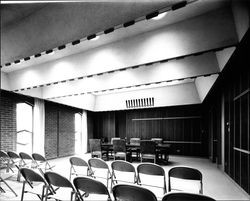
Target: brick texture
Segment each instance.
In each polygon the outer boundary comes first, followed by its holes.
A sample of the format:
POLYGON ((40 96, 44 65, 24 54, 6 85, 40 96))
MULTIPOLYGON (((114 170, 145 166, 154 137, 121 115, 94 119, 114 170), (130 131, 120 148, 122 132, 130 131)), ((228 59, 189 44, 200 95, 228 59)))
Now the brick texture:
POLYGON ((74 114, 78 111, 73 108, 49 102, 48 101, 45 105, 45 154, 47 158, 53 158, 66 156, 73 155, 74 153, 75 142, 74 125, 74 123, 75 119, 74 114))
POLYGON ((15 151, 16 149, 16 98, 13 97, 13 95, 5 93, 6 92, 1 91, 0 106, 0 123, 1 127, 0 144, 1 150, 10 151, 15 151))

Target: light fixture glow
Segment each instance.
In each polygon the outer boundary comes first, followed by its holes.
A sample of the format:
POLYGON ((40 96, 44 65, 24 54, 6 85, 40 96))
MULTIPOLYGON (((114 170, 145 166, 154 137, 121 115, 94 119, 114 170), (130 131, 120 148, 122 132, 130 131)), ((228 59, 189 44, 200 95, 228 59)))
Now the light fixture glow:
POLYGON ((162 13, 157 16, 151 19, 155 20, 159 20, 163 18, 168 12, 164 12, 162 13))
POLYGON ((95 41, 99 39, 100 36, 96 36, 96 37, 91 39, 91 41, 95 41))

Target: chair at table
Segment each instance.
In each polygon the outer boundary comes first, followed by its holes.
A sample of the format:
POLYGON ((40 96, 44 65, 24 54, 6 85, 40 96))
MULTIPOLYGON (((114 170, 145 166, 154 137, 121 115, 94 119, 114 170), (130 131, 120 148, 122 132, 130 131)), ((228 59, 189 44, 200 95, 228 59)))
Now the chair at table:
POLYGON ((199 194, 187 193, 181 192, 177 192, 175 193, 171 193, 165 194, 163 198, 162 197, 162 201, 215 201, 215 199, 211 198, 211 197, 199 194))
POLYGON ((35 165, 33 159, 29 154, 22 152, 20 152, 19 155, 21 159, 21 166, 23 167, 27 167, 31 168, 35 167, 35 165))
POLYGON ((8 151, 7 154, 9 156, 11 163, 11 165, 14 165, 17 169, 18 170, 17 177, 17 181, 20 181, 20 173, 19 171, 22 166, 21 160, 20 156, 16 153, 12 151, 8 151))
POLYGON ((111 188, 113 184, 117 184, 121 182, 130 183, 134 184, 137 182, 136 177, 136 171, 134 167, 131 163, 124 161, 120 160, 116 160, 111 163, 112 172, 111 183, 111 188))
POLYGON ((134 145, 139 147, 131 147, 130 149, 132 156, 130 157, 133 157, 133 153, 137 154, 136 155, 136 159, 139 160, 140 152, 140 146, 139 148, 141 139, 139 138, 130 138, 130 145, 134 145))
POLYGON ((141 140, 140 145, 141 161, 142 163, 143 161, 143 159, 151 159, 156 163, 157 156, 156 149, 156 145, 154 141, 148 140, 141 140))
POLYGON ((96 157, 104 159, 103 158, 103 157, 105 154, 108 160, 108 151, 106 150, 102 150, 101 143, 101 139, 89 139, 89 143, 90 147, 91 155, 92 158, 96 157))
POLYGON ((87 162, 81 158, 77 157, 71 157, 69 160, 71 165, 70 170, 70 174, 69 179, 71 182, 71 176, 73 175, 77 176, 81 175, 81 176, 85 175, 83 176, 88 176, 89 174, 89 166, 87 162), (78 171, 78 168, 81 167, 81 172, 78 171), (86 174, 83 174, 83 172, 85 172, 86 170, 86 174), (84 169, 85 167, 85 171, 84 169))
POLYGON ((159 188, 163 190, 163 194, 167 193, 166 192, 166 178, 164 169, 160 166, 152 163, 142 163, 137 166, 137 173, 138 173, 137 177, 138 177, 137 181, 139 185, 142 185, 150 187, 159 188), (150 178, 154 177, 155 178, 152 180, 144 179, 142 178, 146 176, 150 176, 150 178), (153 180, 156 181, 157 184, 153 185, 155 183, 152 183, 153 180), (163 185, 158 185, 160 183, 163 185))
POLYGON ((168 173, 168 188, 169 192, 174 190, 181 191, 192 191, 193 194, 193 189, 189 187, 197 187, 197 183, 199 186, 198 193, 202 194, 203 192, 202 174, 201 173, 199 170, 193 168, 187 167, 174 167, 170 169, 168 173), (175 182, 172 180, 175 179, 175 182), (193 182, 196 181, 196 183, 193 182), (178 184, 179 182, 179 186, 178 184))
POLYGON ((50 188, 46 188, 45 196, 45 201, 48 199, 65 200, 69 200, 68 198, 65 198, 65 191, 69 190, 70 192, 70 199, 72 201, 76 199, 76 197, 75 197, 77 193, 72 183, 66 178, 57 173, 53 172, 46 172, 45 171, 44 176, 50 188), (53 189, 53 195, 50 195, 48 191, 50 190, 48 189, 53 189), (60 193, 61 188, 63 191, 60 193), (62 193, 63 192, 63 195, 62 193))
MULTIPOLYGON (((102 183, 101 182, 89 177, 77 177, 75 178, 74 178, 73 182, 76 189, 77 190, 78 198, 83 201, 84 200, 83 198, 84 196, 88 196, 92 194, 95 194, 96 197, 97 193, 99 195, 105 195, 107 196, 107 200, 109 200, 111 201, 111 197, 108 190, 106 186, 102 183)), ((100 199, 103 200, 103 199, 104 198, 100 199)))
MULTIPOLYGON (((163 143, 163 139, 161 138, 151 138, 151 141, 153 141, 157 144, 156 145, 162 144, 163 143)), ((156 148, 156 150, 158 157, 162 159, 164 157, 161 157, 165 154, 161 152, 161 150, 156 148)))
POLYGON ((122 139, 118 140, 114 140, 113 143, 114 161, 115 160, 118 158, 124 158, 125 160, 126 162, 128 158, 129 160, 130 158, 129 159, 131 152, 128 152, 126 148, 126 141, 122 139))
POLYGON ((112 190, 113 192, 114 197, 116 201, 118 200, 135 201, 157 201, 157 199, 153 192, 145 188, 139 186, 133 185, 122 184, 118 184, 114 186, 112 190))
POLYGON ((104 160, 97 158, 92 158, 88 160, 88 162, 90 169, 90 173, 92 177, 96 178, 105 179, 106 181, 106 185, 108 189, 108 185, 110 178, 111 180, 111 174, 109 168, 107 164, 104 160), (107 176, 103 176, 103 174, 105 175, 107 176))
POLYGON ((151 141, 153 141, 157 144, 162 144, 163 140, 162 138, 151 138, 151 141))
POLYGON ((56 166, 51 166, 44 156, 41 156, 43 155, 37 153, 33 153, 32 155, 32 159, 33 158, 37 168, 39 168, 39 171, 40 169, 43 173, 49 171, 53 171, 52 167, 53 168, 56 166))
POLYGON ((113 144, 113 141, 116 140, 120 140, 122 138, 118 137, 114 137, 112 138, 111 139, 111 144, 113 144))
POLYGON ((10 159, 11 160, 8 155, 5 151, 1 150, 0 152, 0 156, 1 166, 5 168, 6 168, 6 172, 10 172, 8 171, 10 170, 14 173, 13 169, 10 167, 10 161, 11 163, 10 159))
POLYGON ((43 201, 44 197, 45 189, 46 187, 47 189, 48 185, 45 179, 40 175, 33 170, 31 169, 25 168, 21 168, 20 171, 21 174, 24 178, 22 190, 21 197, 21 201, 23 201, 24 197, 24 193, 30 193, 38 196, 38 198, 42 201, 43 201), (35 182, 40 183, 40 186, 36 186, 35 188, 34 184, 35 182), (26 185, 27 184, 28 184, 30 188, 27 190, 25 189, 26 185), (35 189, 38 188, 41 187, 43 187, 39 189, 35 189))

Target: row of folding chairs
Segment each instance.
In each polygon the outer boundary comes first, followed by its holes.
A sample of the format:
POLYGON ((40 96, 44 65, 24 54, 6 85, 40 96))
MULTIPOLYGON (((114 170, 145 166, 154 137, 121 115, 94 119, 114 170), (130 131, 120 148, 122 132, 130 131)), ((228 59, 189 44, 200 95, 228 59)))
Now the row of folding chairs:
MULTIPOLYGON (((65 194, 62 199, 57 193, 59 188, 66 188, 70 189, 70 199, 71 201, 75 200, 79 201, 79 200, 83 201, 84 199, 92 194, 97 195, 105 195, 107 200, 111 201, 112 199, 107 187, 103 183, 99 181, 94 178, 88 177, 75 177, 72 183, 66 178, 54 172, 47 172, 42 175, 35 172, 34 170, 26 168, 21 168, 20 172, 24 179, 21 198, 21 201, 23 201, 24 197, 24 193, 31 193, 35 194, 43 201, 47 201, 47 199, 66 200, 65 194), (32 191, 34 182, 38 182, 42 183, 43 187, 41 193, 35 193, 32 191), (25 188, 27 183, 31 187, 31 192, 25 188)), ((157 201, 155 194, 151 191, 138 185, 118 184, 112 187, 112 191, 114 200, 139 201, 157 201)), ((203 195, 198 194, 184 193, 172 193, 163 195, 162 201, 185 200, 200 200, 215 201, 211 198, 203 195)))
MULTIPOLYGON (((164 195, 167 191, 166 186, 166 178, 164 169, 160 166, 156 164, 150 163, 140 163, 136 168, 130 163, 126 161, 118 160, 111 162, 111 170, 110 172, 109 167, 105 161, 101 159, 97 158, 92 158, 88 160, 88 162, 78 157, 71 157, 69 160, 71 165, 70 170, 70 174, 69 181, 72 175, 78 176, 82 174, 83 172, 76 171, 76 168, 80 166, 85 167, 85 176, 91 176, 95 178, 99 178, 106 179, 107 182, 106 185, 108 189, 109 179, 112 186, 121 183, 137 184, 142 186, 146 186, 156 188, 161 188, 164 195), (157 184, 156 184, 144 177, 146 175, 158 177, 157 184), (106 174, 97 175, 98 169, 106 170, 106 174), (124 173, 130 173, 130 178, 129 175, 124 173)), ((174 179, 178 179, 191 180, 199 182, 199 186, 198 193, 203 195, 203 190, 202 175, 200 171, 196 169, 189 167, 172 167, 168 172, 168 192, 175 191, 181 191, 182 189, 177 186, 172 184, 174 179)))

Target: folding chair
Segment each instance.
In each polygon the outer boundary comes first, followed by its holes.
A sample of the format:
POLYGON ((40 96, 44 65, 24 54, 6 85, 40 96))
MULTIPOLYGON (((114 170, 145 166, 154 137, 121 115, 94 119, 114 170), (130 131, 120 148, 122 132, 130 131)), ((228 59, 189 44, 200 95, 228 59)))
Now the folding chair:
POLYGON ((71 157, 69 160, 71 165, 70 170, 70 174, 69 179, 71 182, 71 176, 73 175, 77 176, 81 175, 88 176, 89 174, 89 167, 88 163, 84 160, 78 157, 71 157), (79 167, 85 167, 86 169, 86 174, 81 173, 77 171, 78 166, 79 167))
POLYGON ((24 195, 24 193, 29 193, 37 195, 40 200, 43 201, 45 190, 48 186, 48 185, 44 178, 33 170, 31 169, 25 168, 21 168, 20 171, 21 174, 24 178, 22 190, 21 197, 21 201, 23 201, 24 195), (35 191, 34 186, 34 182, 38 182, 42 184, 43 184, 41 191, 35 191), (31 189, 29 190, 27 190, 25 189, 26 183, 29 184, 29 185, 31 189))
POLYGON ((45 195, 45 201, 50 198, 58 200, 67 200, 69 199, 65 198, 65 191, 62 199, 62 195, 58 191, 60 188, 72 190, 70 192, 70 201, 72 201, 76 199, 76 191, 74 187, 70 181, 66 178, 57 173, 53 172, 46 172, 45 171, 44 176, 47 182, 50 187, 48 188, 46 188, 45 195), (54 195, 51 195, 47 192, 51 188, 53 191, 54 195))
POLYGON ((120 160, 116 160, 111 163, 112 172, 111 183, 111 189, 113 184, 117 184, 121 182, 129 183, 134 184, 137 182, 136 177, 136 171, 134 167, 131 163, 124 161, 120 160), (132 176, 132 177, 130 180, 129 177, 132 176))
POLYGON ((89 196, 90 194, 107 195, 107 200, 111 201, 111 197, 107 188, 103 183, 92 178, 88 177, 77 177, 75 178, 74 178, 73 182, 78 194, 78 198, 83 201, 83 196, 89 196), (82 195, 80 191, 84 192, 83 193, 82 195))
POLYGON ((28 154, 23 152, 20 152, 19 155, 21 159, 21 167, 27 167, 31 168, 35 167, 34 164, 33 158, 28 154))
POLYGON ((8 155, 5 151, 1 150, 0 153, 0 159, 2 167, 5 167, 6 168, 6 172, 9 172, 10 169, 14 174, 14 172, 10 166, 10 161, 11 163, 10 159, 11 160, 8 155))
POLYGON ((211 197, 199 194, 187 193, 181 192, 178 192, 174 193, 169 193, 163 196, 162 201, 215 201, 215 199, 211 198, 211 197))
POLYGON ((163 189, 163 194, 167 193, 166 192, 166 178, 164 169, 160 166, 156 164, 150 163, 141 163, 143 164, 139 164, 137 167, 138 178, 137 181, 139 185, 142 185, 150 187, 161 188, 163 189), (158 177, 159 181, 161 179, 162 186, 158 185, 152 185, 152 182, 147 180, 148 181, 144 182, 145 179, 142 179, 142 174, 147 175, 158 177), (160 178, 163 177, 162 179, 160 178), (159 177, 160 176, 162 177, 159 177))
MULTIPOLYGON (((171 179, 172 178, 182 179, 185 180, 189 180, 188 182, 190 182, 190 180, 194 181, 199 181, 200 188, 199 189, 199 193, 202 194, 203 192, 202 174, 201 173, 199 170, 193 168, 187 167, 174 167, 170 169, 168 173, 168 187, 169 192, 173 190, 183 191, 183 186, 182 188, 178 188, 178 187, 176 184, 174 188, 173 185, 173 183, 171 179)), ((188 183, 188 187, 190 187, 190 183, 188 183)), ((183 180, 182 183, 183 185, 183 180)))
POLYGON ((145 188, 139 186, 133 185, 121 184, 117 184, 112 189, 115 200, 116 201, 120 200, 133 201, 157 201, 157 199, 153 192, 145 188))
POLYGON ((39 169, 44 175, 44 172, 51 171, 53 171, 52 167, 53 168, 56 166, 51 166, 44 156, 41 155, 37 153, 34 153, 33 152, 32 157, 34 160, 34 162, 37 168, 39 168, 39 169), (43 166, 45 167, 42 167, 43 166))
MULTIPOLYGON (((0 182, 2 182, 11 190, 13 194, 17 197, 17 194, 16 193, 9 185, 5 180, 5 179, 0 176, 0 182)), ((0 185, 0 191, 4 193, 5 193, 5 191, 0 185)))
POLYGON ((107 164, 104 160, 97 158, 92 158, 88 160, 88 163, 90 168, 91 176, 95 178, 99 178, 107 180, 107 181, 106 185, 108 189, 108 185, 109 181, 111 178, 111 174, 109 168, 107 164), (106 172, 106 176, 102 176, 103 172, 104 171, 106 172), (100 174, 102 175, 99 175, 100 174))
POLYGON ((19 171, 22 166, 22 164, 20 156, 16 153, 12 151, 8 151, 7 154, 9 156, 11 163, 11 165, 14 165, 17 169, 18 170, 17 177, 17 181, 20 181, 20 173, 19 171))

